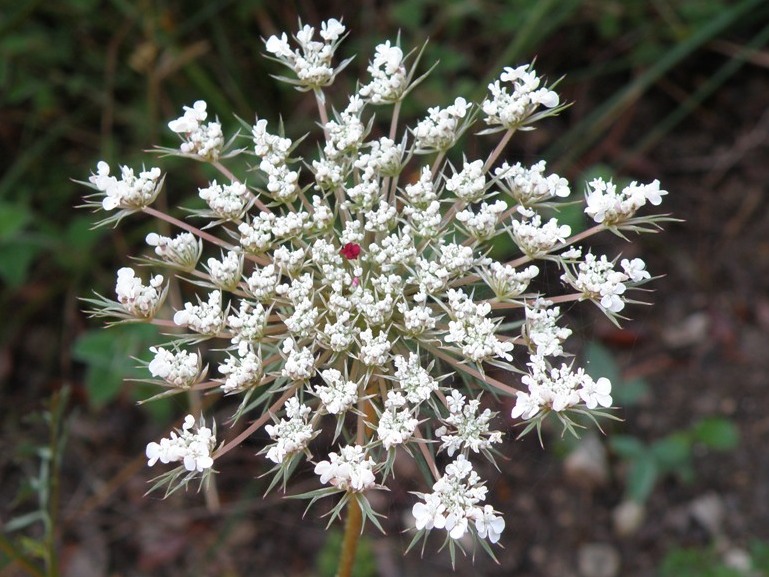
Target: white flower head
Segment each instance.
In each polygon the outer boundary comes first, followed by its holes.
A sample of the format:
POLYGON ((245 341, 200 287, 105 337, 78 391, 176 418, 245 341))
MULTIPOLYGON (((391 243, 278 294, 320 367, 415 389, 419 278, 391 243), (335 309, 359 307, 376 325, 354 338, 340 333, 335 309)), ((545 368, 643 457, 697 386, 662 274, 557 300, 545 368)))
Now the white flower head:
POLYGON ((172 238, 163 236, 153 232, 148 234, 145 239, 146 244, 153 247, 155 252, 163 261, 180 268, 184 270, 193 270, 199 261, 202 250, 202 242, 191 233, 187 232, 183 232, 172 238))
POLYGON ((265 41, 265 49, 279 61, 293 71, 297 80, 285 79, 302 91, 306 91, 330 85, 333 81, 336 75, 344 66, 334 69, 332 61, 336 48, 343 38, 346 28, 340 21, 332 18, 322 23, 320 33, 322 42, 314 39, 315 29, 307 25, 303 26, 294 36, 300 48, 292 49, 284 32, 280 37, 273 35, 265 41))
POLYGON ((191 353, 185 350, 171 351, 161 347, 150 347, 150 351, 155 354, 148 366, 150 374, 154 377, 159 377, 171 386, 179 388, 188 388, 197 382, 202 378, 200 356, 196 353, 191 353))
POLYGON ((265 425, 265 430, 275 443, 266 448, 266 454, 267 458, 277 464, 281 464, 290 456, 304 449, 315 434, 312 425, 307 421, 312 408, 300 403, 297 397, 288 399, 284 407, 287 419, 281 419, 272 424, 265 425))
POLYGON ((399 46, 391 44, 389 40, 377 46, 375 55, 367 69, 371 77, 371 81, 359 89, 360 96, 374 104, 389 104, 399 101, 407 89, 408 77, 403 61, 404 55, 399 46))
POLYGON ((159 167, 148 170, 142 170, 137 177, 134 170, 126 166, 120 166, 121 176, 120 180, 110 174, 111 170, 108 163, 101 161, 97 164, 97 173, 90 176, 89 181, 95 188, 104 194, 101 207, 108 212, 117 208, 132 211, 139 210, 153 203, 160 191, 163 181, 159 167))
MULTIPOLYGON (((506 523, 486 500, 487 490, 469 457, 492 460, 509 422, 496 425, 498 394, 516 399, 511 418, 524 420, 527 433, 550 414, 569 428, 572 411, 604 416, 614 400, 608 378, 592 379, 581 367, 563 362, 571 329, 561 309, 589 299, 615 322, 638 286, 653 278, 641 258, 612 259, 570 245, 605 229, 615 233, 652 230, 666 215, 635 217, 638 208, 658 205, 666 194, 657 181, 623 187, 597 179, 588 184, 584 211, 596 224, 573 235, 561 207, 577 203, 565 178, 547 171, 545 162, 508 164, 504 150, 509 138, 563 109, 557 94, 528 66, 505 68, 480 104, 454 95, 424 112, 409 128, 400 121, 406 97, 423 76, 415 78, 422 51, 401 49, 398 41, 380 43, 368 62, 367 74, 350 96, 327 89, 351 60, 336 61, 336 52, 348 31, 341 20, 329 19, 316 26, 300 24, 294 35, 279 32, 263 41, 267 57, 290 70, 277 78, 314 98, 313 119, 302 119, 307 135, 293 140, 296 118, 285 123, 257 117, 245 125, 246 147, 231 151, 204 100, 187 107, 168 127, 181 138, 180 149, 162 151, 203 167, 194 174, 203 180, 191 207, 175 198, 151 207, 165 180, 158 167, 135 172, 124 166, 114 177, 104 161, 90 178, 89 207, 115 211, 102 222, 117 222, 133 213, 159 218, 176 227, 175 238, 149 233, 142 263, 167 268, 178 282, 183 304, 174 312, 163 306, 169 283, 158 274, 143 282, 132 268, 119 269, 115 289, 117 300, 87 299, 100 307, 92 314, 171 327, 169 344, 152 348, 148 382, 164 387, 163 396, 191 390, 233 397, 234 419, 251 432, 263 427, 261 453, 271 465, 272 487, 283 484, 308 461, 314 464, 317 487, 303 495, 313 499, 335 494, 334 518, 352 498, 374 525, 376 513, 363 492, 388 485, 401 459, 420 456, 427 447, 452 461, 442 470, 431 460, 432 488, 412 508, 417 531, 444 530, 451 549, 462 538, 497 544, 506 523), (209 381, 203 358, 219 372, 209 381), (193 219, 179 220, 181 210, 189 210, 193 219)), ((189 416, 180 430, 146 448, 148 461, 182 464, 164 478, 179 486, 213 466, 214 429, 189 416)), ((246 437, 235 431, 221 455, 246 437)))
POLYGON ((558 106, 559 98, 557 93, 545 87, 540 87, 541 80, 531 66, 525 65, 516 68, 506 67, 498 80, 488 85, 489 95, 481 104, 481 108, 485 115, 484 121, 491 127, 499 127, 510 130, 515 129, 531 121, 537 110, 541 107, 552 109, 558 106))
POLYGON ((497 541, 504 527, 504 522, 490 506, 481 504, 486 498, 487 490, 480 478, 464 455, 460 454, 456 459, 446 467, 444 476, 434 483, 432 493, 418 493, 424 501, 415 503, 412 509, 416 529, 428 531, 435 529, 445 530, 450 538, 456 540, 461 538, 469 531, 475 531, 479 538, 488 538, 492 543, 497 541))
POLYGON ((184 154, 195 156, 207 160, 215 160, 219 158, 224 144, 224 138, 221 125, 218 121, 203 124, 207 117, 207 103, 202 100, 198 100, 190 107, 185 106, 183 116, 168 123, 169 129, 181 136, 183 142, 180 147, 180 151, 184 154))
POLYGON ((213 466, 212 453, 216 443, 215 434, 211 429, 205 426, 202 419, 197 423, 192 415, 187 415, 181 430, 171 432, 170 437, 161 439, 160 443, 152 442, 146 446, 146 455, 149 466, 153 466, 158 460, 164 464, 181 461, 187 471, 203 472, 213 466))
POLYGON ((349 445, 340 448, 339 453, 331 452, 328 456, 328 460, 321 460, 315 467, 315 472, 320 478, 321 483, 333 485, 345 491, 361 492, 375 485, 375 475, 374 471, 376 464, 372 458, 366 455, 364 448, 359 445, 349 445))
POLYGON ((123 267, 117 271, 117 280, 115 289, 118 301, 126 311, 134 317, 148 319, 153 318, 164 300, 166 292, 162 287, 164 280, 163 275, 156 275, 150 278, 148 285, 144 285, 133 269, 128 267, 123 267))

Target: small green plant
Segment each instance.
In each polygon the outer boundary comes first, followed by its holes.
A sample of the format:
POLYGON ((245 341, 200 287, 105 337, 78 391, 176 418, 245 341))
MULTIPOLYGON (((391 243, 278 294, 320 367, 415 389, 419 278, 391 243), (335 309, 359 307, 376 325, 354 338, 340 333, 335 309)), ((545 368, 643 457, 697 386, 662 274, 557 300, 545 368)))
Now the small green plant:
POLYGON ((769 542, 754 539, 744 557, 745 566, 729 563, 713 546, 685 548, 673 547, 666 554, 660 565, 658 577, 769 577, 769 542))
POLYGON ((27 502, 33 499, 35 503, 31 510, 21 513, 5 522, 0 533, 0 570, 12 565, 18 566, 33 577, 54 576, 59 574, 58 536, 59 496, 59 485, 61 461, 66 440, 66 412, 69 396, 69 389, 65 388, 51 395, 48 410, 32 417, 44 419, 49 433, 48 442, 42 446, 30 447, 26 445, 19 447, 19 458, 25 459, 31 451, 39 461, 37 474, 29 478, 19 490, 14 501, 14 509, 28 509, 27 502))
POLYGON ((660 566, 659 577, 745 577, 745 573, 735 568, 726 566, 721 561, 718 554, 713 548, 674 548, 667 552, 660 566))
POLYGON ((696 478, 693 463, 694 448, 698 445, 720 452, 733 450, 739 444, 739 433, 735 425, 728 419, 717 417, 710 417, 699 421, 689 428, 675 432, 650 443, 646 443, 636 437, 629 435, 613 435, 609 441, 610 447, 627 464, 626 481, 626 498, 639 503, 645 502, 658 482, 667 475, 674 475, 687 484, 696 478))

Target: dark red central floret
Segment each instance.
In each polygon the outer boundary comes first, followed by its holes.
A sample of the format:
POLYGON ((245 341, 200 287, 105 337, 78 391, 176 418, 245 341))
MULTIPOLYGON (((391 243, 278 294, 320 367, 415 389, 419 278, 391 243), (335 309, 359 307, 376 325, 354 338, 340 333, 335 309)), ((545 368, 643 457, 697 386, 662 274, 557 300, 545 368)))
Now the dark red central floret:
POLYGON ((349 260, 357 259, 361 252, 361 248, 359 244, 353 243, 348 243, 340 249, 340 254, 349 260))

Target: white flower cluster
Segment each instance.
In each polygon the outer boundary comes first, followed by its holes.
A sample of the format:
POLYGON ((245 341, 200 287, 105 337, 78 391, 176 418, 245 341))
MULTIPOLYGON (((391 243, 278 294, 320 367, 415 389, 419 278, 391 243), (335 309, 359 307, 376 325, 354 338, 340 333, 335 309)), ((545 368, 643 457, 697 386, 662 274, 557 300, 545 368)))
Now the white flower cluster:
POLYGON ((169 129, 181 136, 183 140, 180 149, 182 153, 193 155, 206 160, 216 160, 219 156, 224 145, 224 139, 221 124, 217 121, 203 124, 207 117, 207 102, 198 99, 191 107, 184 107, 184 115, 168 123, 169 129))
POLYGON ((184 388, 188 388, 200 379, 201 371, 200 359, 198 354, 182 350, 175 352, 170 351, 162 347, 149 347, 155 356, 148 366, 149 371, 153 377, 159 377, 171 386, 184 388))
POLYGON ((518 163, 512 166, 505 162, 499 168, 495 169, 495 176, 499 181, 499 186, 517 201, 521 206, 529 206, 544 202, 554 198, 567 198, 571 193, 568 181, 556 174, 544 175, 546 165, 545 161, 539 161, 530 167, 526 167, 518 163))
POLYGON ((630 283, 639 283, 649 279, 650 275, 645 269, 645 262, 641 259, 637 258, 630 261, 624 259, 620 262, 624 272, 619 271, 614 268, 615 264, 604 255, 597 257, 591 253, 587 253, 581 262, 574 266, 567 267, 561 278, 581 294, 580 300, 592 300, 611 313, 618 313, 624 309, 626 302, 625 293, 630 283))
POLYGON ((529 362, 529 373, 521 378, 522 383, 527 386, 528 392, 518 392, 515 406, 512 412, 512 418, 532 419, 548 409, 559 413, 582 403, 588 409, 595 409, 598 405, 609 408, 612 404, 611 383, 607 378, 602 377, 595 381, 580 367, 575 371, 569 366, 563 363, 559 369, 550 367, 543 357, 532 356, 529 362))
POLYGON ((98 191, 105 193, 100 207, 108 211, 115 209, 137 210, 149 205, 153 202, 159 192, 162 182, 160 168, 152 168, 148 170, 143 170, 137 177, 132 169, 126 166, 121 166, 121 180, 110 175, 110 167, 108 163, 101 161, 97 165, 97 173, 90 176, 89 181, 98 191))
POLYGON ((202 242, 194 234, 187 232, 183 232, 172 238, 159 235, 153 232, 147 235, 145 241, 150 246, 155 247, 154 251, 164 262, 178 267, 184 270, 194 270, 202 252, 202 242))
POLYGON ((222 309, 222 294, 219 290, 210 292, 208 302, 200 302, 197 306, 190 303, 185 303, 185 307, 174 314, 173 320, 176 325, 186 327, 198 333, 205 335, 215 336, 222 330, 224 323, 224 312, 222 309))
POLYGON ((445 108, 435 107, 428 109, 428 117, 420 121, 413 131, 415 142, 415 152, 422 153, 428 153, 436 151, 445 151, 452 147, 462 133, 463 121, 472 105, 461 97, 457 97, 452 105, 445 108))
POLYGON ((345 26, 335 19, 331 19, 322 23, 320 32, 321 42, 314 40, 315 29, 308 25, 303 26, 296 34, 295 39, 299 45, 299 49, 292 50, 288 42, 287 34, 283 33, 280 37, 273 35, 265 43, 266 50, 295 73, 298 79, 296 83, 300 89, 315 89, 329 85, 334 79, 336 73, 332 64, 334 53, 345 31, 345 26))
POLYGON ((530 66, 524 65, 516 68, 506 67, 498 80, 489 84, 490 98, 485 99, 481 105, 482 110, 486 115, 485 121, 491 128, 498 125, 502 128, 513 129, 537 119, 532 116, 540 106, 550 109, 556 108, 559 103, 559 97, 557 93, 545 87, 540 87, 541 80, 530 66))
POLYGON ((454 388, 447 399, 449 416, 442 421, 446 424, 436 429, 435 436, 441 440, 440 450, 446 450, 449 456, 453 456, 458 451, 469 449, 476 453, 489 449, 491 445, 502 441, 502 433, 498 431, 489 431, 489 423, 496 414, 486 407, 479 415, 480 401, 475 398, 466 403, 466 397, 454 388), (449 430, 455 431, 450 435, 449 430))
POLYGON ((281 419, 274 425, 266 425, 265 430, 275 442, 266 452, 267 458, 277 464, 283 463, 286 458, 299 451, 303 450, 314 435, 312 425, 307 422, 307 417, 311 412, 311 408, 300 403, 298 399, 295 397, 288 400, 285 405, 285 411, 288 419, 281 419))
POLYGON ((224 363, 219 365, 219 372, 226 377, 221 387, 222 392, 226 393, 230 393, 247 390, 258 385, 261 381, 263 374, 262 361, 260 356, 253 352, 248 350, 241 350, 238 357, 233 356, 229 356, 224 363))
POLYGON ((152 318, 163 301, 166 292, 161 288, 164 282, 163 275, 156 275, 151 278, 147 286, 143 285, 141 279, 137 277, 134 270, 128 267, 124 267, 118 270, 115 290, 118 301, 127 312, 138 318, 152 318))
POLYGON ((478 506, 486 499, 487 489, 465 456, 460 454, 457 459, 447 466, 444 474, 432 487, 433 493, 417 493, 425 501, 414 504, 412 511, 415 521, 416 529, 429 531, 434 528, 445 530, 453 540, 461 539, 468 531, 474 531, 480 539, 487 538, 492 544, 498 541, 505 526, 505 521, 490 505, 478 506))
POLYGON ((201 472, 213 466, 212 452, 216 443, 215 435, 211 429, 205 426, 202 422, 196 425, 193 415, 186 415, 181 431, 171 431, 170 437, 161 439, 160 443, 150 442, 146 448, 146 455, 149 466, 153 466, 158 460, 164 464, 181 461, 187 471, 194 471, 201 472))
POLYGON ((341 447, 339 453, 331 452, 328 459, 318 462, 314 470, 320 478, 320 483, 330 484, 342 490, 347 491, 361 492, 375 486, 375 475, 373 470, 376 465, 372 458, 366 456, 365 449, 359 445, 350 445, 341 447))
POLYGON ((248 203, 249 194, 245 185, 239 182, 234 182, 230 184, 220 185, 214 180, 208 187, 199 189, 199 196, 207 203, 215 217, 225 220, 235 220, 241 217, 248 203))
POLYGON ((634 216, 636 212, 648 202, 655 206, 661 205, 663 196, 668 193, 660 188, 659 180, 655 180, 646 185, 633 182, 618 192, 615 184, 598 178, 589 183, 585 196, 586 207, 584 212, 597 223, 607 226, 614 226, 627 221, 634 216))
MULTIPOLYGON (((319 119, 318 141, 310 144, 267 131, 267 120, 257 118, 250 130, 253 148, 226 152, 218 122, 205 124, 207 105, 199 100, 168 126, 183 137, 181 148, 164 152, 203 161, 225 178, 226 185, 213 180, 198 192, 209 206, 195 215, 208 220, 203 231, 152 208, 145 211, 185 230, 171 238, 152 233, 145 240, 159 258, 144 261, 177 272, 189 301, 168 316, 189 331, 167 348, 154 347, 149 369, 160 385, 180 391, 205 390, 239 398, 235 419, 248 415, 249 427, 231 445, 262 428, 271 440, 262 451, 285 486, 301 458, 313 463, 323 486, 312 498, 343 492, 339 506, 354 497, 369 520, 375 517, 364 491, 387 486, 393 476, 395 459, 414 457, 431 476, 432 491, 413 510, 418 531, 446 530, 451 542, 466 535, 496 543, 505 522, 485 500, 487 490, 468 458, 492 458, 508 425, 494 410, 481 405, 480 390, 517 398, 511 418, 526 421, 527 431, 553 412, 568 427, 571 412, 603 414, 612 405, 611 384, 605 377, 594 380, 579 367, 550 362, 566 355, 571 330, 559 314, 562 303, 590 300, 614 321, 630 300, 628 293, 651 278, 642 259, 612 259, 571 245, 600 231, 643 231, 658 228, 665 215, 637 216, 644 204, 657 205, 666 193, 656 180, 648 185, 631 184, 619 193, 611 182, 593 181, 586 196, 586 213, 597 225, 576 234, 553 215, 570 195, 569 183, 538 161, 531 166, 498 162, 513 132, 560 111, 559 98, 529 66, 506 68, 479 106, 458 96, 449 106, 429 108, 426 117, 409 127, 398 123, 401 102, 416 84, 401 47, 387 42, 379 46, 368 68, 370 76, 329 118, 324 90, 348 61, 336 67, 332 59, 346 29, 338 20, 322 23, 319 42, 311 25, 296 33, 297 50, 284 34, 267 39, 266 51, 291 69, 293 78, 280 78, 315 96, 319 119), (473 144, 474 158, 455 150, 458 141, 469 129, 482 137, 504 132, 495 142, 473 144), (373 108, 387 103, 395 107, 389 133, 376 124, 373 108), (492 258, 491 242, 512 241, 510 259, 492 258), (430 442, 454 460, 441 474, 430 442), (200 363, 209 357, 219 373, 208 382, 200 363), (202 347, 197 354, 183 350, 190 342, 202 347), (204 243, 207 255, 216 254, 199 263, 204 243), (299 156, 299 146, 309 149, 308 157, 299 156)), ((99 300, 101 315, 171 325, 158 317, 165 292, 160 274, 145 287, 131 268, 119 270, 115 301, 99 300)), ((123 182, 109 176, 109 167, 101 162, 91 184, 98 192, 93 207, 141 210, 157 195, 161 182, 158 168, 136 178, 125 168, 123 182)), ((204 426, 194 431, 190 416, 181 432, 147 447, 150 463, 183 461, 188 471, 211 468, 213 436, 204 426)))
POLYGON ((389 40, 377 46, 375 55, 367 69, 371 77, 371 81, 359 89, 360 96, 373 104, 387 104, 397 102, 402 96, 407 87, 408 80, 405 67, 403 63, 404 56, 400 47, 391 44, 389 40))

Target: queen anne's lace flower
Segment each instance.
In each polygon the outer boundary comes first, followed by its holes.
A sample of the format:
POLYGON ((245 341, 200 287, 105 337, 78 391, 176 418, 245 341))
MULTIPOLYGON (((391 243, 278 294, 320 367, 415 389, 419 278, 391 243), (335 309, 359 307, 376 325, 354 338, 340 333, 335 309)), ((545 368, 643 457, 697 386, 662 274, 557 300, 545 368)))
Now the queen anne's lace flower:
POLYGON ((331 19, 322 23, 320 34, 323 43, 313 39, 315 28, 305 25, 295 36, 300 48, 292 51, 285 32, 280 37, 272 36, 266 41, 265 47, 267 51, 272 54, 285 65, 293 70, 297 77, 296 85, 305 90, 327 86, 332 82, 336 73, 331 63, 336 48, 346 28, 337 19, 331 19))
POLYGON ((193 270, 197 264, 202 251, 202 242, 191 233, 184 232, 172 238, 163 236, 153 232, 146 235, 145 242, 150 246, 155 247, 155 252, 162 260, 185 270, 193 270))
POLYGON ((211 455, 216 442, 215 436, 211 429, 206 427, 201 423, 196 426, 195 420, 192 415, 186 415, 181 431, 171 432, 170 437, 161 439, 160 443, 152 442, 147 445, 146 454, 149 466, 153 466, 158 460, 163 463, 182 461, 186 470, 201 472, 213 466, 213 459, 211 455))
POLYGON ((529 210, 519 209, 525 220, 520 220, 513 219, 511 223, 511 234, 514 240, 524 253, 531 258, 540 258, 564 244, 572 229, 567 225, 560 225, 556 218, 551 218, 548 222, 543 224, 540 215, 529 210))
POLYGON ((417 493, 425 501, 416 503, 412 509, 416 530, 444 529, 452 540, 460 539, 469 531, 475 530, 480 538, 488 538, 492 543, 497 541, 505 525, 504 521, 489 505, 479 506, 486 498, 487 490, 480 478, 464 455, 460 454, 457 459, 447 466, 444 475, 432 487, 433 493, 417 493))
POLYGON ((538 356, 560 356, 564 354, 562 344, 572 333, 571 329, 564 327, 559 327, 556 323, 560 314, 559 307, 547 308, 552 304, 547 301, 539 300, 526 307, 526 320, 522 328, 524 338, 529 342, 530 349, 538 356))
MULTIPOLYGON (((336 64, 333 57, 347 29, 333 18, 316 27, 302 25, 294 37, 277 34, 265 40, 266 53, 289 69, 291 78, 278 77, 315 96, 319 118, 305 139, 291 140, 282 126, 257 117, 246 131, 252 144, 239 150, 225 145, 220 123, 208 121, 207 103, 198 101, 168 126, 182 138, 181 147, 162 152, 204 162, 221 175, 198 192, 208 206, 192 211, 203 229, 149 207, 164 182, 157 167, 136 174, 123 166, 120 181, 102 161, 90 179, 90 208, 121 209, 103 222, 115 222, 138 210, 162 217, 185 231, 172 238, 153 233, 145 239, 157 256, 141 262, 176 271, 186 303, 172 315, 175 325, 188 329, 165 347, 153 347, 149 371, 167 395, 190 389, 237 397, 234 419, 248 428, 221 448, 221 455, 259 428, 270 438, 260 452, 273 466, 273 485, 285 485, 303 458, 312 463, 323 487, 305 494, 313 499, 340 493, 333 517, 354 498, 364 515, 378 524, 365 492, 385 486, 394 476, 396 460, 411 457, 432 474, 432 492, 423 494, 412 510, 417 531, 446 530, 450 549, 463 536, 497 543, 506 523, 486 500, 487 489, 468 458, 491 458, 510 423, 492 424, 497 412, 480 404, 480 389, 516 399, 511 418, 526 420, 526 433, 553 412, 570 429, 572 412, 602 415, 612 406, 611 383, 561 362, 571 332, 557 305, 591 299, 614 321, 630 300, 631 291, 652 278, 641 258, 613 259, 569 246, 571 229, 552 216, 570 195, 569 183, 538 161, 531 166, 501 162, 505 142, 517 131, 561 110, 558 96, 527 66, 506 68, 479 106, 459 97, 446 107, 433 107, 409 128, 400 123, 402 101, 419 80, 396 42, 380 43, 368 67, 370 78, 338 108, 327 103, 325 89, 350 60, 336 64), (491 243, 504 232, 513 240, 509 256, 491 243), (481 135, 463 154, 455 148, 465 134, 481 135), (209 359, 219 374, 208 383, 200 359, 209 359), (454 459, 440 476, 436 452, 454 459), (479 132, 473 126, 480 115, 486 126, 479 132), (379 114, 385 103, 395 107, 392 113, 379 114), (486 137, 504 131, 497 143, 486 137), (389 129, 378 120, 392 118, 389 129), (193 342, 200 352, 186 351, 193 342)), ((594 179, 587 188, 585 213, 597 224, 573 237, 583 239, 603 229, 615 232, 652 230, 665 216, 637 216, 642 206, 659 204, 666 193, 657 182, 627 185, 620 193, 612 183, 594 179)), ((214 433, 188 416, 181 431, 147 447, 148 461, 184 464, 166 478, 184 484, 196 473, 209 473, 213 463, 214 433)), ((117 300, 91 299, 101 308, 93 314, 170 325, 160 314, 166 289, 161 274, 144 285, 131 268, 118 271, 117 300)))
POLYGON ((320 478, 321 483, 333 485, 345 491, 361 492, 375 485, 375 479, 374 468, 376 464, 371 457, 367 457, 361 445, 348 446, 340 447, 339 453, 331 452, 328 459, 319 462, 315 467, 315 472, 320 478))
POLYGON ((210 292, 208 302, 200 302, 197 306, 190 303, 185 303, 184 309, 177 311, 174 315, 173 320, 176 325, 186 327, 198 333, 205 335, 215 336, 222 330, 224 323, 224 312, 222 308, 222 293, 218 290, 210 292))
POLYGON ((219 260, 212 258, 208 258, 206 269, 214 285, 224 290, 232 290, 236 288, 241 280, 243 265, 243 258, 241 253, 234 251, 229 251, 219 260))
POLYGON ((183 116, 168 123, 168 127, 182 137, 183 142, 180 148, 182 153, 194 155, 206 160, 216 160, 220 155, 224 142, 221 124, 217 121, 203 124, 207 117, 207 103, 202 100, 197 100, 192 107, 184 107, 185 112, 183 116))
POLYGON ((281 419, 273 425, 266 425, 265 430, 275 442, 266 452, 267 458, 277 464, 283 463, 285 459, 298 451, 303 450, 314 435, 312 425, 306 421, 311 412, 311 408, 300 403, 298 399, 295 397, 288 400, 285 405, 287 419, 281 419))
POLYGON ((333 369, 326 369, 321 372, 321 376, 327 384, 314 386, 313 392, 321 401, 327 412, 334 415, 343 413, 355 405, 358 399, 358 383, 349 380, 343 377, 339 370, 333 369))
POLYGON ((449 412, 449 416, 442 421, 446 424, 436 429, 435 436, 441 440, 440 450, 446 450, 449 456, 453 456, 457 451, 464 451, 471 450, 476 453, 489 449, 491 445, 502 441, 502 433, 498 431, 489 431, 489 423, 495 414, 488 407, 479 415, 480 401, 475 398, 466 403, 466 397, 453 389, 451 396, 447 398, 449 412))
POLYGON ((613 182, 597 178, 589 183, 585 196, 586 205, 585 213, 599 223, 609 226, 614 226, 622 223, 633 217, 638 210, 648 202, 655 206, 661 204, 661 197, 667 194, 666 190, 661 190, 659 181, 655 180, 647 185, 639 185, 634 181, 619 193, 613 182))
POLYGON ((540 161, 529 168, 523 167, 519 162, 510 167, 506 162, 494 171, 497 179, 499 179, 501 188, 507 192, 519 203, 524 206, 529 206, 556 198, 567 198, 570 194, 570 188, 567 180, 555 174, 544 176, 546 161, 540 161))
POLYGON ((553 109, 559 105, 559 97, 554 91, 540 86, 541 80, 530 66, 524 65, 516 68, 506 67, 498 80, 488 85, 490 96, 480 105, 486 116, 484 120, 488 125, 493 127, 498 125, 509 130, 517 128, 527 122, 540 106, 553 109))
POLYGON ((200 360, 198 354, 182 350, 173 352, 161 347, 150 347, 150 351, 154 353, 154 359, 148 364, 148 369, 153 377, 159 377, 174 387, 187 388, 199 380, 201 369, 200 360))
POLYGON ((599 405, 603 407, 610 407, 612 402, 610 381, 603 376, 596 382, 581 367, 575 370, 563 363, 560 368, 552 368, 543 357, 532 356, 529 365, 530 372, 521 379, 527 387, 529 392, 518 392, 515 406, 512 412, 512 417, 530 419, 545 411, 562 412, 583 402, 588 409, 594 409, 599 405))
POLYGON ((121 180, 110 175, 110 165, 101 160, 97 165, 97 174, 89 176, 89 182, 104 195, 101 205, 103 209, 108 211, 116 208, 131 210, 138 210, 151 204, 158 195, 162 182, 160 168, 154 168, 141 171, 138 178, 132 169, 126 166, 121 166, 121 180))
POLYGON ((138 318, 152 318, 162 303, 165 292, 161 289, 164 280, 162 275, 156 275, 151 278, 147 286, 143 285, 141 279, 136 277, 134 269, 127 267, 122 267, 117 274, 117 281, 115 289, 118 301, 128 313, 138 318))
MULTIPOLYGON (((617 313, 623 310, 625 306, 624 294, 627 288, 626 283, 631 277, 627 274, 614 269, 614 263, 608 260, 604 254, 599 259, 591 253, 585 255, 584 260, 562 275, 562 279, 567 282, 582 294, 581 298, 595 301, 603 308, 613 313, 617 313)), ((638 277, 640 271, 630 270, 638 277)))
POLYGON ((404 93, 407 86, 407 77, 405 67, 403 63, 403 53, 400 47, 391 45, 389 40, 377 46, 375 55, 367 69, 371 76, 371 81, 359 89, 359 95, 374 104, 394 103, 398 101, 404 93))
POLYGON ((199 189, 199 196, 206 201, 215 216, 222 219, 229 220, 234 220, 239 219, 248 203, 248 190, 241 182, 234 182, 228 185, 220 185, 214 180, 209 187, 199 189))
POLYGON ((240 349, 238 357, 230 355, 225 362, 219 365, 219 372, 226 377, 221 387, 222 392, 229 393, 245 390, 260 384, 263 374, 263 368, 261 359, 257 353, 247 349, 240 349))
POLYGON ((445 108, 435 107, 428 109, 428 117, 419 122, 414 130, 414 134, 416 151, 423 153, 438 151, 445 151, 452 147, 463 131, 463 122, 472 105, 463 98, 458 96, 452 105, 445 108))
POLYGON ((377 435, 386 450, 398 445, 402 444, 411 438, 418 424, 418 419, 415 418, 411 410, 407 405, 407 400, 400 392, 390 391, 385 402, 385 411, 380 415, 377 430, 377 435))

